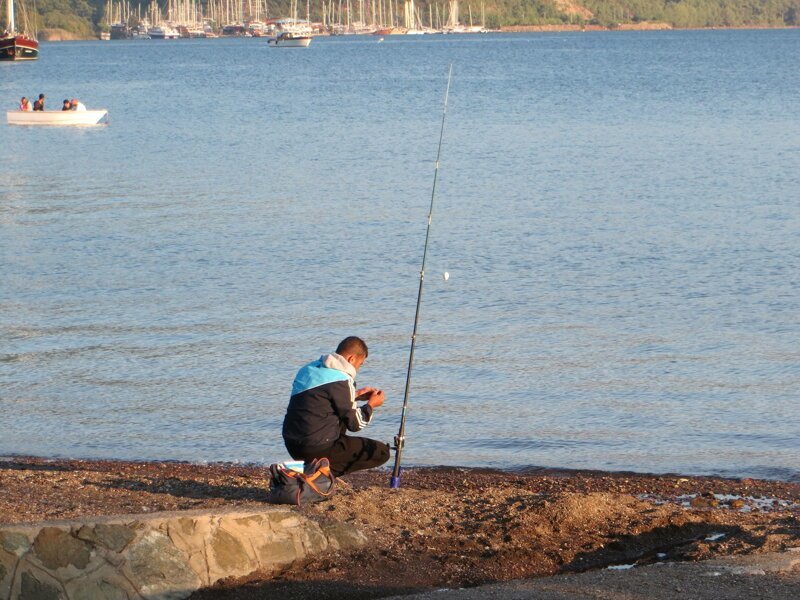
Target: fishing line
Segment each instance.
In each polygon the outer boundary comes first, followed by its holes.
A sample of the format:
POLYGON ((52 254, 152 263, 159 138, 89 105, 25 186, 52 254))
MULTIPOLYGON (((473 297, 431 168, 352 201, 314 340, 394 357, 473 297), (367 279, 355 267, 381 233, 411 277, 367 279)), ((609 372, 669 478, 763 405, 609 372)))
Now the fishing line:
POLYGON ((411 343, 399 432, 395 438, 395 461, 390 483, 390 488, 395 489, 400 487, 401 456, 405 441, 405 427, 409 396, 414 355, 420 312, 426 261, 434 204, 440 161, 444 128, 447 111, 449 92, 452 76, 453 64, 451 63, 449 69, 444 101, 439 140, 435 166, 425 241, 420 274, 418 294, 411 343))

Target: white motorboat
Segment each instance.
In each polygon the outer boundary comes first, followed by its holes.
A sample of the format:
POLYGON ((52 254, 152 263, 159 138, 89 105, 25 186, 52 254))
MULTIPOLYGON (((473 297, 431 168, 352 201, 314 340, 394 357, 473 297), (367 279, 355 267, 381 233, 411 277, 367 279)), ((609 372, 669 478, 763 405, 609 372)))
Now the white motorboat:
POLYGON ((148 29, 147 33, 150 39, 178 39, 180 36, 179 32, 171 26, 166 25, 164 26, 155 26, 148 29))
POLYGON ((272 46, 289 47, 307 47, 311 44, 312 37, 302 35, 298 35, 291 32, 282 32, 277 37, 268 39, 268 45, 272 46))
POLYGON ((105 108, 96 110, 72 111, 7 111, 7 124, 20 125, 70 126, 85 126, 104 125, 108 123, 108 112, 105 108))

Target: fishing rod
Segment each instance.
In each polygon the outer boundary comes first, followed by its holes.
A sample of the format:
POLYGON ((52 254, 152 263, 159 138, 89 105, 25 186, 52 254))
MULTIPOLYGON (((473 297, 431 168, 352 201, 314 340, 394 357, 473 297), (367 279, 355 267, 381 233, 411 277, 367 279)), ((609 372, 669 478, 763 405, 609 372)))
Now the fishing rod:
POLYGON ((405 427, 409 396, 412 370, 418 326, 424 279, 426 261, 434 204, 436 188, 440 163, 440 159, 445 121, 453 66, 451 62, 449 69, 444 101, 439 140, 435 166, 425 241, 420 274, 418 294, 411 343, 399 432, 395 438, 395 460, 392 475, 390 481, 390 488, 395 489, 400 487, 401 456, 405 441, 405 427))

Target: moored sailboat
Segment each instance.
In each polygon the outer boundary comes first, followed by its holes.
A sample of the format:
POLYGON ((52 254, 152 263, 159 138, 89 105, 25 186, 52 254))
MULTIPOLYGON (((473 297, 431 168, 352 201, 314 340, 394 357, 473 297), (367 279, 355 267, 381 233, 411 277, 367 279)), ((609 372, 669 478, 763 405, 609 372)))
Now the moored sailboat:
POLYGON ((26 26, 21 32, 16 29, 14 6, 14 0, 7 0, 7 22, 4 30, 0 37, 0 60, 8 61, 19 60, 34 60, 39 58, 39 45, 33 33, 28 31, 26 26))

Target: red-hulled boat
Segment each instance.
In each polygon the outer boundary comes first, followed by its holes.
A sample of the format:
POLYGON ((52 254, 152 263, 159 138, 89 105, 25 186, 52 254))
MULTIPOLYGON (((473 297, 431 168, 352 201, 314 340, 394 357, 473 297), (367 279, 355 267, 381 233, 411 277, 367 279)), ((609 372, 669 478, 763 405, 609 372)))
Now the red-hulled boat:
POLYGON ((0 36, 0 60, 6 61, 11 60, 34 60, 39 58, 39 45, 35 37, 27 32, 17 32, 14 15, 14 0, 7 0, 7 22, 5 30, 0 36))

